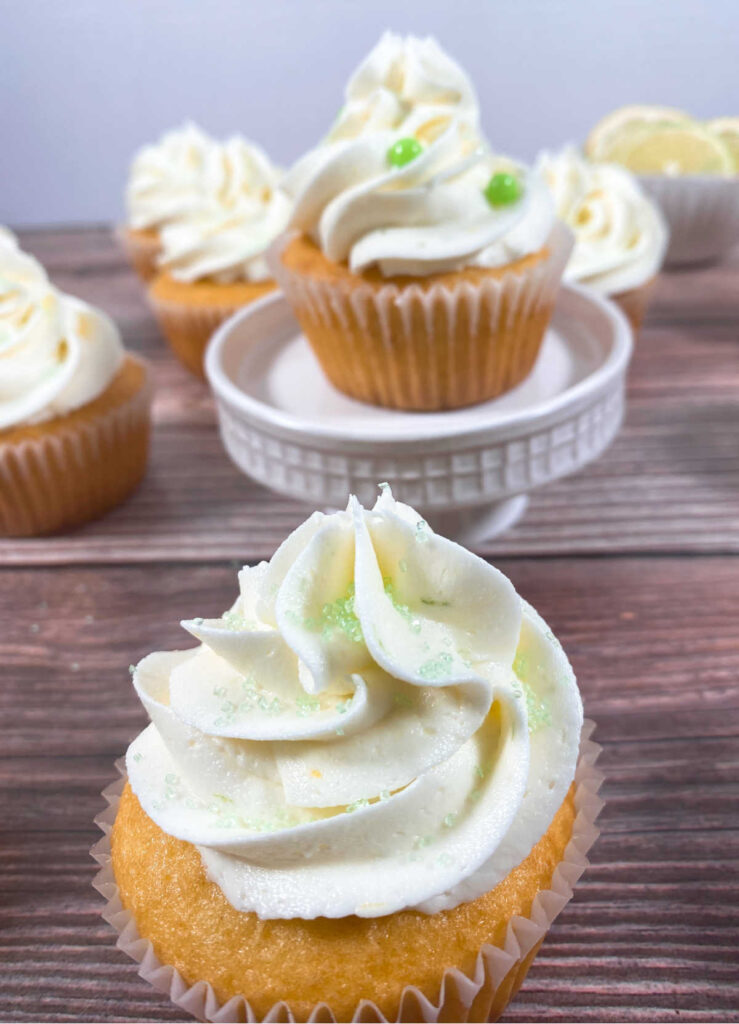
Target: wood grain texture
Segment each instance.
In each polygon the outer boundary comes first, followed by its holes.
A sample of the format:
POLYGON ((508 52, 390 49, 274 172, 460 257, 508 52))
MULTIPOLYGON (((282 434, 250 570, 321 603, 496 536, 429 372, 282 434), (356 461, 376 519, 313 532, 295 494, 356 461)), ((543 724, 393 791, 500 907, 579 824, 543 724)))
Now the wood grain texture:
MULTIPOLYGON (((597 721, 606 777, 603 832, 574 898, 554 925, 506 1021, 739 1021, 739 456, 737 450, 739 375, 739 256, 720 267, 663 276, 632 366, 627 423, 602 461, 535 496, 523 522, 488 546, 488 553, 553 627, 574 663, 588 715, 597 721)), ((68 536, 0 544, 0 1019, 16 1021, 176 1021, 182 1014, 137 977, 135 966, 118 951, 90 884, 96 868, 87 852, 98 834, 91 820, 102 809, 101 790, 114 776, 113 763, 146 720, 128 678, 127 666, 151 650, 190 646, 178 623, 185 616, 218 614, 233 601, 240 562, 266 557, 309 510, 249 483, 232 468, 221 448, 207 391, 174 363, 158 337, 137 283, 106 229, 30 233, 23 239, 61 286, 105 307, 119 322, 128 345, 153 359, 159 389, 153 457, 148 479, 130 502, 99 522, 68 536)))

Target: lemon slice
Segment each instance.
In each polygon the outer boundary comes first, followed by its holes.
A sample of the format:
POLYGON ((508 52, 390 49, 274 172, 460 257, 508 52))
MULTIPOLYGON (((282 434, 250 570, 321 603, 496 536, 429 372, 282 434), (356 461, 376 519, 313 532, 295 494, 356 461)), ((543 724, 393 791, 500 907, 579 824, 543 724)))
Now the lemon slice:
POLYGON ((591 131, 585 144, 586 154, 593 160, 614 159, 605 155, 613 151, 625 137, 630 136, 637 130, 660 124, 667 125, 688 123, 692 120, 687 113, 674 108, 659 106, 632 105, 617 109, 600 121, 591 131))
POLYGON ((688 174, 713 175, 729 175, 734 173, 734 162, 728 146, 719 136, 696 123, 682 125, 663 125, 632 132, 628 140, 624 139, 619 149, 608 159, 617 159, 634 173, 680 175, 688 174))
POLYGON ((715 134, 719 136, 729 149, 732 155, 735 167, 735 172, 739 172, 739 117, 724 117, 711 120, 706 125, 707 130, 711 131, 715 134))

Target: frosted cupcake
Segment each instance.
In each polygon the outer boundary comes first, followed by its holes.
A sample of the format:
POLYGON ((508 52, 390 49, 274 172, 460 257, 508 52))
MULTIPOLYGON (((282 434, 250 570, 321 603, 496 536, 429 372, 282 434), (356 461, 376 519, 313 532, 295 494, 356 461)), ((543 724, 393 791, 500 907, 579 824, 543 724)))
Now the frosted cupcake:
POLYGON ((290 202, 280 187, 280 172, 257 145, 235 136, 218 149, 217 176, 209 184, 208 194, 162 229, 158 271, 149 288, 149 298, 162 330, 175 353, 192 372, 203 376, 203 353, 213 331, 239 308, 263 296, 275 287, 265 260, 265 251, 285 228, 290 214, 290 202))
POLYGON ((126 190, 126 222, 118 233, 133 267, 145 282, 156 274, 156 261, 161 249, 161 232, 164 226, 184 215, 200 202, 201 196, 213 187, 219 176, 218 158, 219 144, 197 126, 189 122, 167 133, 156 143, 145 146, 135 156, 130 169, 126 190))
POLYGON ((327 376, 340 391, 366 402, 406 409, 430 410, 458 407, 496 397, 521 382, 533 368, 550 315, 570 242, 564 229, 557 230, 553 207, 545 185, 520 164, 492 153, 479 132, 477 100, 466 74, 430 39, 403 38, 387 33, 353 75, 346 89, 346 104, 326 140, 296 164, 284 185, 296 201, 289 240, 275 254, 274 271, 327 376))
POLYGON ((669 243, 666 255, 667 265, 675 265, 711 261, 725 256, 739 241, 739 117, 731 116, 701 122, 683 110, 649 105, 631 105, 616 110, 605 116, 591 131, 585 143, 585 151, 591 159, 622 164, 637 175, 642 188, 659 206, 669 227, 669 243))
POLYGON ((556 153, 543 152, 538 158, 536 168, 551 189, 557 214, 574 232, 575 244, 564 275, 565 279, 584 284, 618 302, 636 330, 640 327, 652 287, 662 264, 668 240, 668 232, 663 218, 655 203, 643 192, 636 179, 629 171, 616 165, 589 162, 571 145, 556 153))
POLYGON ((345 513, 313 515, 284 542, 270 562, 241 570, 236 603, 219 619, 188 619, 182 625, 200 644, 192 650, 152 653, 133 669, 133 684, 152 722, 128 747, 125 783, 110 838, 95 853, 105 866, 98 885, 111 899, 105 914, 123 934, 119 943, 142 962, 142 972, 191 1012, 205 1018, 262 1020, 279 1002, 301 1022, 322 1004, 319 1019, 458 1020, 494 1020, 520 984, 550 922, 569 897, 595 832, 590 754, 578 761, 583 721, 579 692, 568 660, 547 626, 501 573, 459 546, 440 537, 386 489, 370 512, 351 499, 345 513))
POLYGON ((117 329, 104 313, 54 288, 40 263, 19 249, 13 236, 4 229, 0 234, 0 535, 23 536, 50 532, 73 526, 98 516, 124 499, 135 487, 145 471, 148 450, 150 389, 148 371, 143 361, 124 352, 117 329))

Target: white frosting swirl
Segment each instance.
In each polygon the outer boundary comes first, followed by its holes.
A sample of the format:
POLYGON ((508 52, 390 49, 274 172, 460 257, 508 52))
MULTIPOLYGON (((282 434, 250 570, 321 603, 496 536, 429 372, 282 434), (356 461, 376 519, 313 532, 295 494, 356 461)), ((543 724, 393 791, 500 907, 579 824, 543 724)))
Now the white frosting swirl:
POLYGON ((207 871, 235 907, 265 918, 379 916, 412 906, 429 914, 475 897, 495 886, 531 849, 549 825, 574 776, 582 717, 579 694, 568 660, 542 620, 518 598, 509 580, 481 559, 437 535, 386 490, 369 513, 352 498, 345 513, 315 514, 286 540, 270 562, 240 571, 240 597, 223 618, 182 623, 202 644, 194 650, 151 654, 134 669, 134 684, 152 722, 128 747, 127 766, 130 782, 146 813, 167 833, 197 845, 207 871))
POLYGON ((286 228, 292 204, 279 186, 280 174, 261 148, 239 137, 234 137, 219 147, 212 178, 200 199, 161 230, 162 251, 158 264, 175 278, 187 282, 207 278, 223 282, 243 280, 257 281, 270 277, 264 256, 265 252, 277 235, 286 228))
POLYGON ((447 55, 433 38, 403 37, 388 31, 352 75, 345 90, 346 101, 325 141, 335 142, 387 130, 401 132, 406 125, 413 124, 413 131, 418 127, 418 111, 423 110, 423 122, 429 131, 434 118, 446 119, 452 115, 459 115, 473 127, 477 127, 479 120, 478 100, 473 85, 461 67, 447 55))
POLYGON ((203 193, 211 190, 220 173, 219 163, 220 145, 193 123, 188 122, 181 127, 167 133, 156 143, 145 146, 135 156, 131 166, 126 191, 127 218, 129 226, 134 229, 160 229, 166 224, 186 214, 199 204, 203 193))
POLYGON ((0 429, 39 422, 67 413, 93 400, 108 386, 122 362, 123 350, 117 328, 106 315, 78 299, 60 292, 50 283, 43 267, 31 256, 21 251, 11 233, 3 230, 0 234, 0 429))
POLYGON ((386 34, 353 76, 347 88, 347 104, 326 140, 297 163, 285 179, 285 187, 296 201, 291 226, 310 235, 330 260, 347 263, 354 272, 376 265, 384 276, 403 275, 421 276, 473 266, 500 266, 543 247, 555 222, 548 191, 519 164, 493 154, 479 133, 477 99, 466 75, 434 42, 386 34), (493 173, 512 172, 523 185, 523 198, 506 206, 492 207, 483 193, 493 173), (400 168, 389 163, 387 151, 402 139, 414 139, 423 147, 420 154, 400 168))
POLYGON ((579 281, 607 294, 616 294, 644 284, 659 271, 667 244, 668 232, 660 211, 642 190, 634 176, 625 168, 612 164, 591 163, 572 145, 557 153, 542 152, 537 159, 536 168, 550 187, 558 216, 574 231, 575 244, 564 275, 565 280, 579 281))

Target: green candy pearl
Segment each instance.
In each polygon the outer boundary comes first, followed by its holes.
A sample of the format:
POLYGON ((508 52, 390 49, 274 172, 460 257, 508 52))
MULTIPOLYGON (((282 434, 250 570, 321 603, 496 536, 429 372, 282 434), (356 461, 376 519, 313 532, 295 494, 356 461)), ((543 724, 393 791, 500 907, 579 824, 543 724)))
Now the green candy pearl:
POLYGON ((494 207, 504 206, 515 202, 522 196, 522 189, 520 181, 513 175, 503 172, 499 172, 492 175, 483 193, 489 204, 494 207))
POLYGON ((416 158, 421 154, 423 148, 419 141, 413 137, 406 137, 398 140, 387 151, 386 158, 389 165, 395 167, 403 167, 416 158))

